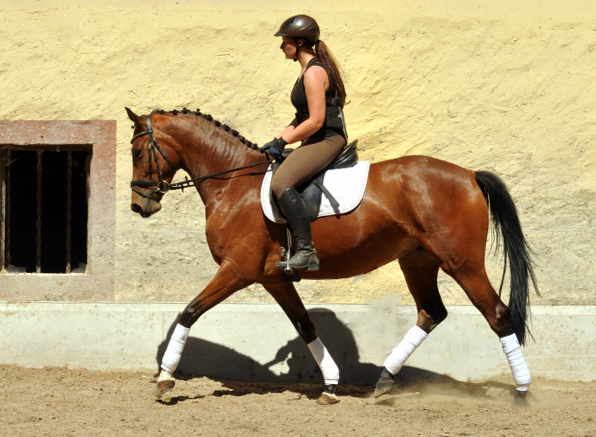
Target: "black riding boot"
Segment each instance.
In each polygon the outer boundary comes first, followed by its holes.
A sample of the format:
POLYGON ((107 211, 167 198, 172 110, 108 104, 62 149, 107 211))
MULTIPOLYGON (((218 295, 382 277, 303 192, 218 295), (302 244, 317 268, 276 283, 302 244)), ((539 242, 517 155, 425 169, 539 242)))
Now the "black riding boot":
MULTIPOLYGON (((278 203, 287 221, 289 228, 297 243, 297 248, 295 253, 289 261, 289 267, 294 270, 306 269, 312 271, 319 270, 319 260, 312 239, 310 218, 303 200, 295 188, 291 187, 286 189, 278 200, 278 203)), ((276 267, 285 269, 287 265, 286 261, 282 260, 276 267)))

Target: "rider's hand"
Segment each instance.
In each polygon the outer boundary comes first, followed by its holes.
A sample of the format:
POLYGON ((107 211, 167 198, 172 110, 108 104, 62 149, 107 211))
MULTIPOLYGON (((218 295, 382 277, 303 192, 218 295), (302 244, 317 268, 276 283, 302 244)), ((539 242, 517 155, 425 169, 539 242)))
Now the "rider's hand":
POLYGON ((275 138, 270 142, 261 147, 260 150, 263 153, 267 153, 275 159, 279 159, 285 147, 288 143, 284 139, 280 137, 281 138, 275 138))

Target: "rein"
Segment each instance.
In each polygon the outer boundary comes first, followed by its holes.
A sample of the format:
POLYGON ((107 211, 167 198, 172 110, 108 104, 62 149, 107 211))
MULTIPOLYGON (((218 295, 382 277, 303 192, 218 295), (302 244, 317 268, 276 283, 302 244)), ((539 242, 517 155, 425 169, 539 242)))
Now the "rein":
POLYGON ((184 181, 171 184, 164 180, 158 161, 157 150, 168 164, 173 168, 174 167, 167 157, 158 143, 154 135, 151 124, 150 115, 146 115, 147 130, 134 135, 131 140, 131 144, 138 138, 147 135, 149 136, 148 157, 149 161, 150 179, 152 176, 152 162, 156 163, 155 164, 159 182, 152 179, 131 181, 130 185, 132 190, 141 196, 152 200, 158 202, 157 198, 138 189, 137 187, 144 187, 144 188, 157 186, 157 191, 164 194, 171 190, 183 189, 195 186, 199 182, 237 171, 271 163, 269 160, 256 163, 196 178, 188 179, 186 176, 184 181))

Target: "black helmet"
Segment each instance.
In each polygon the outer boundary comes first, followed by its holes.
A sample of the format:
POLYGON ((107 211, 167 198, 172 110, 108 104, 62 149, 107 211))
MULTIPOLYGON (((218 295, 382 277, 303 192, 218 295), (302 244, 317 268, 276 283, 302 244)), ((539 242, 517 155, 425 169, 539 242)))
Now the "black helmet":
POLYGON ((280 27, 279 31, 274 36, 284 36, 296 39, 297 38, 303 38, 314 44, 319 40, 320 32, 319 26, 314 19, 306 15, 296 15, 285 20, 280 27))

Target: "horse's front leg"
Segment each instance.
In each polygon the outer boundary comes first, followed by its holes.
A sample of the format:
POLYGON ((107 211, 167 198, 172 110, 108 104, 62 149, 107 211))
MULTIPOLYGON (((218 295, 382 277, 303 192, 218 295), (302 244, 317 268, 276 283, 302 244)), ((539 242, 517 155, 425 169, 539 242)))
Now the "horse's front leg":
POLYGON ((327 349, 318 337, 316 331, 315 327, 296 290, 292 283, 281 282, 273 284, 262 284, 281 307, 291 321, 300 336, 306 343, 321 371, 325 382, 325 387, 324 391, 317 401, 320 404, 326 405, 340 402, 335 393, 336 388, 339 381, 339 369, 327 349))
POLYGON ((207 311, 223 301, 235 292, 253 283, 244 279, 234 263, 223 262, 215 276, 201 293, 187 305, 180 317, 177 325, 171 337, 162 359, 161 370, 157 383, 155 394, 159 398, 174 387, 175 381, 173 374, 179 363, 191 326, 207 311))

